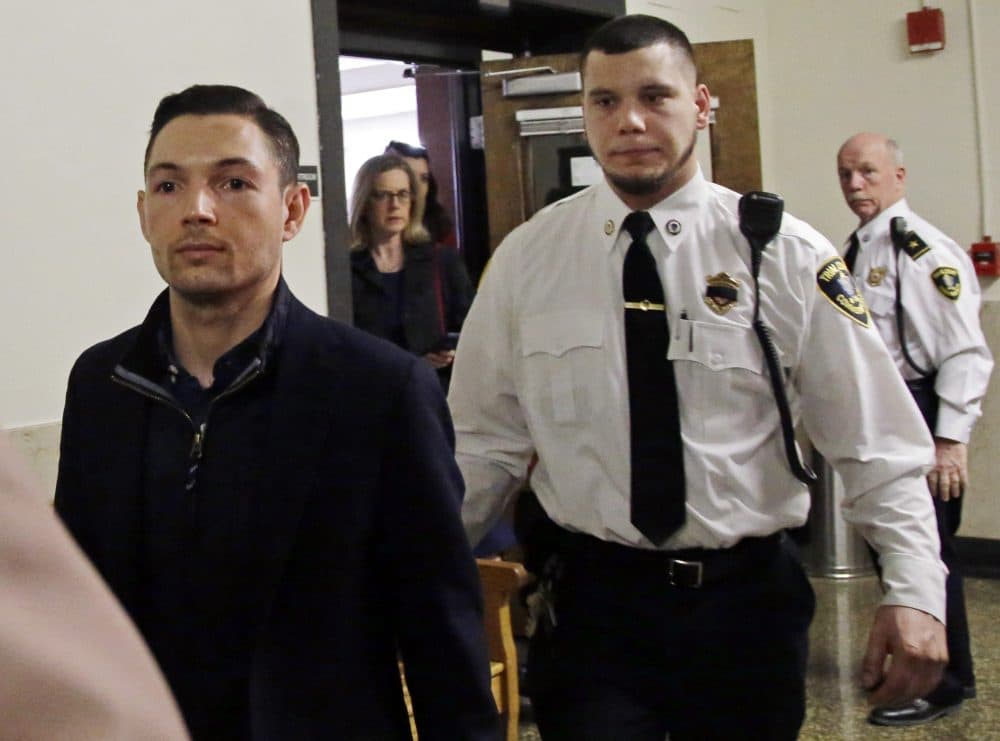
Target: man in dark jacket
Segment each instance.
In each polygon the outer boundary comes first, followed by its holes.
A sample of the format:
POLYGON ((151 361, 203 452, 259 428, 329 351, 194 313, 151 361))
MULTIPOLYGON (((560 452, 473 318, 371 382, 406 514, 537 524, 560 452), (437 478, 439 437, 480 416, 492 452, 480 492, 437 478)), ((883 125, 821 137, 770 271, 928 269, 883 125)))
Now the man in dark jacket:
POLYGON ((308 190, 296 182, 298 146, 288 122, 248 91, 227 86, 195 86, 160 101, 145 157, 145 189, 138 194, 138 216, 158 270, 168 286, 141 325, 84 352, 71 373, 66 403, 56 501, 58 512, 140 628, 169 680, 194 739, 409 739, 397 659, 403 659, 421 739, 494 739, 498 733, 483 636, 477 574, 458 516, 463 484, 453 459, 453 432, 440 388, 429 366, 388 344, 312 313, 292 296, 281 277, 281 247, 298 233, 309 205, 308 190))

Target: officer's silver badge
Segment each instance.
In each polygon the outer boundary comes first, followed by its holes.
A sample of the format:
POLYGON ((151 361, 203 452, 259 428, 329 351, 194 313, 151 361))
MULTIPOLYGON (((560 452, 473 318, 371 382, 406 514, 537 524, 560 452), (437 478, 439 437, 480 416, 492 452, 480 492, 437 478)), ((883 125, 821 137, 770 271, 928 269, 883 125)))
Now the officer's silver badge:
POLYGON ((732 277, 725 271, 712 276, 706 276, 706 290, 703 299, 706 305, 715 313, 721 315, 726 314, 735 304, 738 299, 738 292, 740 281, 732 277))
POLYGON ((880 285, 886 276, 887 270, 887 266, 879 266, 875 267, 872 267, 867 277, 867 282, 870 286, 875 287, 880 285))

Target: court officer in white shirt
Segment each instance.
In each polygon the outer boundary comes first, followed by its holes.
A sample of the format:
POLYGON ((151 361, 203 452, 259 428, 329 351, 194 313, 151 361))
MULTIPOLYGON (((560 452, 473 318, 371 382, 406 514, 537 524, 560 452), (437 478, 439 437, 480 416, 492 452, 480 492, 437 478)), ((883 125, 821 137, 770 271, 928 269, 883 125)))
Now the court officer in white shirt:
POLYGON ((866 132, 854 135, 843 144, 837 156, 838 175, 847 206, 859 217, 859 224, 845 245, 845 260, 871 312, 872 319, 917 404, 935 441, 935 465, 926 478, 935 510, 942 559, 948 569, 946 584, 946 632, 949 660, 940 683, 930 693, 902 706, 876 707, 868 718, 879 725, 913 725, 935 719, 959 708, 965 698, 975 697, 975 682, 965 605, 961 563, 955 545, 968 478, 967 445, 987 388, 993 362, 979 323, 980 291, 970 258, 956 242, 910 209, 905 197, 906 170, 898 144, 883 134, 866 132))
MULTIPOLYGON (((720 738, 793 739, 803 722, 807 632, 814 608, 812 589, 780 533, 805 522, 809 505, 806 471, 785 432, 800 414, 811 440, 844 477, 847 516, 882 554, 887 592, 875 615, 861 679, 878 705, 911 701, 935 686, 945 659, 943 566, 923 477, 933 458, 932 441, 834 247, 808 225, 786 214, 769 232, 741 222, 739 194, 706 181, 693 155, 696 135, 709 124, 709 90, 698 82, 689 41, 679 28, 650 16, 624 16, 596 30, 582 53, 584 121, 588 140, 605 180, 548 208, 509 234, 492 258, 463 329, 449 398, 457 434, 457 456, 468 488, 462 515, 472 542, 483 536, 519 490, 534 454, 533 488, 554 532, 543 573, 546 619, 533 635, 527 681, 542 736, 548 741, 652 741, 720 738)), ((764 196, 745 202, 748 216, 765 215, 775 199, 764 196)))

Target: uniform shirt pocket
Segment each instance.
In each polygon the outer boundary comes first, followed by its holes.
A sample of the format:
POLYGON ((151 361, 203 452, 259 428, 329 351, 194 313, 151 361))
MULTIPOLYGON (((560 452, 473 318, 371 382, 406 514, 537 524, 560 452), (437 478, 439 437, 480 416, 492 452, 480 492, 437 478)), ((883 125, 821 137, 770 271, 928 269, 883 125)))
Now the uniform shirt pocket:
POLYGON ((542 415, 562 424, 590 419, 596 411, 597 397, 595 386, 604 375, 604 319, 596 312, 573 310, 538 314, 523 318, 520 324, 523 378, 529 402, 525 407, 539 409, 542 415))
POLYGON ((681 319, 677 331, 672 333, 668 356, 671 360, 691 360, 713 371, 741 369, 758 374, 763 372, 763 355, 757 338, 752 328, 737 325, 721 324, 681 319))
MULTIPOLYGON (((705 439, 724 441, 755 426, 773 405, 773 396, 765 369, 763 353, 756 335, 751 327, 680 319, 672 335, 667 357, 673 361, 683 410, 682 422, 688 430, 705 439), (721 399, 726 400, 726 413, 705 415, 704 410, 721 399)), ((779 359, 783 356, 779 348, 779 359)))
POLYGON ((880 286, 878 287, 871 287, 866 290, 863 295, 866 302, 871 313, 876 316, 883 317, 894 314, 895 308, 895 291, 887 287, 880 286))

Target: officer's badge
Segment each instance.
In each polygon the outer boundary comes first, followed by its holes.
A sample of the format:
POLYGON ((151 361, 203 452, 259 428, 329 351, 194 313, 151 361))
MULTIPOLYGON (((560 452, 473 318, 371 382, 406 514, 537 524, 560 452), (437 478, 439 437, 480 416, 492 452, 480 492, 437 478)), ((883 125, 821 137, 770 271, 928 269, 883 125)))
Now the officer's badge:
POLYGON ((712 276, 706 276, 707 287, 703 299, 706 305, 716 314, 723 315, 729 311, 738 299, 738 290, 741 282, 724 272, 712 276))
POLYGON ((887 270, 887 266, 879 266, 875 267, 872 267, 867 277, 867 282, 870 286, 875 287, 880 285, 886 276, 887 270))
POLYGON ((863 327, 870 327, 870 317, 865 303, 860 293, 858 292, 843 260, 838 256, 830 259, 821 266, 817 274, 817 283, 820 290, 836 309, 863 327))
POLYGON ((949 267, 941 267, 933 271, 931 276, 939 292, 948 299, 954 301, 960 297, 961 290, 960 275, 956 269, 949 267))

